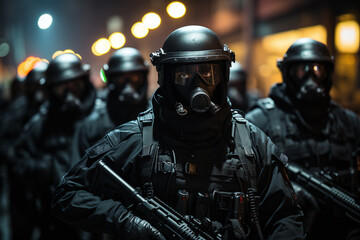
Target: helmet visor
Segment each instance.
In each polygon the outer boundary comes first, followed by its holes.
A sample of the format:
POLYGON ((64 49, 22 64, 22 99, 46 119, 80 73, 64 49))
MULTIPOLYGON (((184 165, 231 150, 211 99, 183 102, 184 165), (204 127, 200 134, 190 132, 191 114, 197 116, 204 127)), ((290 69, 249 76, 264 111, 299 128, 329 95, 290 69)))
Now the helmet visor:
POLYGON ((220 69, 220 65, 218 64, 187 64, 185 65, 179 65, 175 66, 175 83, 182 86, 185 86, 189 84, 196 74, 208 85, 214 85, 218 84, 221 80, 220 69))

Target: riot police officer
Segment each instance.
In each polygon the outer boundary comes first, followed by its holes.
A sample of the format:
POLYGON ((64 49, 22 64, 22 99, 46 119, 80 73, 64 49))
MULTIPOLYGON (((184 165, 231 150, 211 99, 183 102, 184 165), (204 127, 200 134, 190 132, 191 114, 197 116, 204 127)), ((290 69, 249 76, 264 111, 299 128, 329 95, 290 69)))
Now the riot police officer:
POLYGON ((98 166, 99 160, 103 160, 127 181, 147 198, 156 196, 182 214, 199 219, 208 223, 210 234, 221 234, 226 239, 283 239, 303 239, 302 213, 295 200, 293 190, 286 177, 284 166, 286 158, 265 135, 236 112, 232 113, 226 96, 230 64, 235 60, 235 55, 227 46, 222 44, 216 34, 209 29, 201 26, 185 26, 174 31, 167 38, 162 48, 151 54, 151 59, 159 74, 159 87, 154 94, 152 100, 152 108, 140 114, 137 120, 125 123, 110 133, 88 150, 84 158, 70 170, 58 187, 52 203, 53 211, 60 219, 86 230, 113 233, 126 239, 164 239, 164 229, 157 229, 137 212, 133 202, 125 197, 98 166), (234 198, 235 194, 244 198, 234 198))
MULTIPOLYGON (((330 182, 353 194, 358 196, 358 181, 359 169, 355 159, 359 157, 360 143, 359 139, 360 129, 360 119, 352 112, 343 108, 331 101, 330 92, 332 85, 332 75, 334 67, 333 58, 325 44, 308 38, 302 38, 294 42, 289 48, 282 59, 278 61, 278 67, 282 73, 283 83, 276 84, 270 89, 269 97, 259 101, 256 108, 247 114, 247 119, 263 130, 288 157, 290 162, 298 164, 314 173, 321 171, 331 177, 330 182)), ((302 200, 302 205, 305 215, 305 226, 309 239, 345 239, 351 228, 352 224, 342 217, 334 213, 336 209, 327 208, 328 202, 316 201, 315 196, 300 186, 298 196, 308 196, 302 200)))
POLYGON ((256 102, 259 98, 258 94, 254 92, 250 92, 247 88, 247 74, 244 68, 240 62, 235 62, 230 69, 230 74, 228 88, 228 96, 230 100, 233 109, 239 109, 246 113, 254 106, 255 106, 256 102))
POLYGON ((148 64, 144 60, 140 53, 137 49, 129 47, 125 47, 114 52, 107 63, 103 67, 107 82, 107 87, 108 93, 105 99, 105 106, 98 108, 97 113, 83 122, 79 131, 79 139, 81 140, 79 144, 81 155, 85 154, 85 149, 94 144, 117 126, 131 120, 134 120, 140 112, 145 111, 149 104, 147 96, 148 84, 147 73, 148 75, 148 64), (92 128, 92 131, 87 131, 92 128))
POLYGON ((34 208, 38 209, 34 215, 32 223, 36 223, 40 231, 40 239, 81 239, 80 234, 76 229, 61 222, 52 216, 50 209, 50 205, 51 197, 60 179, 69 169, 73 163, 72 160, 78 154, 76 134, 77 129, 83 119, 93 111, 96 94, 95 90, 89 78, 90 72, 90 66, 82 63, 79 57, 73 54, 70 53, 56 56, 50 63, 45 73, 46 77, 46 87, 49 94, 49 103, 47 108, 43 109, 30 120, 25 127, 24 132, 16 146, 16 165, 15 169, 24 186, 27 187, 33 196, 34 208))
MULTIPOLYGON (((9 186, 8 191, 9 197, 8 201, 9 207, 6 211, 10 210, 11 220, 11 226, 7 230, 12 232, 12 239, 31 239, 33 227, 30 220, 32 217, 32 210, 29 206, 29 195, 23 187, 18 177, 14 172, 14 169, 16 158, 14 158, 14 147, 15 143, 19 138, 23 131, 23 127, 35 113, 39 110, 40 106, 45 100, 45 92, 44 85, 45 81, 44 76, 48 63, 40 60, 22 81, 16 81, 15 85, 20 85, 16 87, 19 91, 21 85, 21 93, 17 93, 18 97, 11 104, 3 114, 3 120, 1 124, 0 137, 1 141, 0 152, 0 158, 7 167, 7 179, 1 180, 2 184, 8 182, 9 186)), ((3 193, 3 197, 7 196, 7 193, 3 193)), ((5 219, 2 223, 6 223, 5 219)))

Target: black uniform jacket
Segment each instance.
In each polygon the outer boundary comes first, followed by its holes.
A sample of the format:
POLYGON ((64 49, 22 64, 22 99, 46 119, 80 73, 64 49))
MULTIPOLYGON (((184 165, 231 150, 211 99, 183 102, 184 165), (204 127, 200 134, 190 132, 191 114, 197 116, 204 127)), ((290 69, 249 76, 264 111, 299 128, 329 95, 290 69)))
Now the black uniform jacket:
MULTIPOLYGON (((131 121, 120 126, 105 137, 92 147, 88 149, 86 155, 65 175, 57 189, 52 202, 52 208, 55 215, 61 219, 86 231, 96 232, 117 233, 122 226, 123 219, 132 203, 126 200, 119 190, 98 166, 97 162, 101 159, 111 166, 113 170, 119 174, 134 187, 141 187, 141 181, 139 163, 141 157, 143 142, 142 133, 137 121, 131 121)), ((267 136, 252 124, 248 123, 250 127, 250 133, 257 166, 257 184, 260 197, 259 217, 266 239, 303 239, 303 226, 302 222, 303 214, 295 199, 293 190, 284 171, 284 164, 286 164, 286 156, 281 154, 267 136)), ((182 156, 187 154, 174 151, 178 158, 178 162, 183 162, 182 156)), ((216 152, 217 146, 212 146, 207 151, 216 152)), ((156 184, 154 184, 155 192, 159 192, 156 184)))

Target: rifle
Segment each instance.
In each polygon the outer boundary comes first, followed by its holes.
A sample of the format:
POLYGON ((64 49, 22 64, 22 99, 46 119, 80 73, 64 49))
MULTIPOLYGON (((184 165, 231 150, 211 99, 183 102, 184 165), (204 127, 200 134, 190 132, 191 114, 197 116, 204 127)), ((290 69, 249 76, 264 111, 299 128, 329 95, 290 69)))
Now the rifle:
POLYGON ((287 165, 287 171, 291 180, 293 180, 312 192, 319 194, 324 199, 328 199, 334 204, 341 209, 344 210, 346 215, 351 219, 356 222, 360 223, 360 205, 356 202, 354 198, 338 188, 329 184, 326 184, 324 180, 300 167, 292 164, 287 165))
POLYGON ((206 232, 200 220, 194 218, 190 221, 170 207, 154 196, 154 197, 147 199, 143 198, 136 190, 117 174, 101 159, 98 164, 102 170, 104 170, 106 174, 122 188, 124 195, 137 204, 137 208, 136 209, 139 214, 152 225, 156 228, 168 239, 185 240, 185 239, 192 240, 221 240, 221 235, 217 234, 214 236, 206 232))

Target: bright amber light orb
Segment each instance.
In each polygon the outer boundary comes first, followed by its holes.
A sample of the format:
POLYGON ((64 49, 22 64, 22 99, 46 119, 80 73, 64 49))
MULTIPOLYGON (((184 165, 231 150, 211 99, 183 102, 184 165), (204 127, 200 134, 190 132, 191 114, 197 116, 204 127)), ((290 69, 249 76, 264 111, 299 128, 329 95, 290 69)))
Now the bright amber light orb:
POLYGON ((160 24, 161 23, 161 19, 159 15, 155 13, 151 12, 146 14, 145 14, 143 18, 142 17, 142 21, 148 29, 153 29, 157 28, 160 24))
POLYGON ((186 8, 184 4, 180 2, 176 1, 175 2, 171 2, 167 7, 166 9, 170 17, 175 18, 179 18, 185 15, 186 11, 186 8))
POLYGON ((19 65, 17 69, 18 75, 21 77, 25 77, 34 67, 37 62, 42 61, 43 60, 37 57, 29 56, 26 60, 19 64, 19 65))
POLYGON ((139 38, 143 38, 147 35, 149 31, 147 27, 146 27, 144 23, 140 22, 135 23, 133 26, 132 25, 131 31, 134 36, 134 37, 139 38))
POLYGON ((118 49, 124 46, 124 45, 126 41, 124 34, 123 34, 119 32, 115 32, 113 33, 109 36, 109 40, 112 48, 117 49, 118 49))
POLYGON ((337 24, 335 30, 335 45, 338 51, 342 53, 357 53, 359 49, 359 36, 360 28, 359 30, 359 25, 356 21, 352 20, 348 20, 350 21, 344 21, 337 24))
POLYGON ((63 51, 61 50, 56 51, 52 56, 52 60, 53 59, 58 56, 66 53, 71 53, 75 55, 80 59, 82 59, 82 57, 78 54, 74 52, 74 51, 70 49, 67 49, 63 51))
POLYGON ((92 46, 92 51, 94 55, 99 56, 106 54, 110 49, 111 48, 110 41, 108 39, 104 38, 99 38, 92 46))

